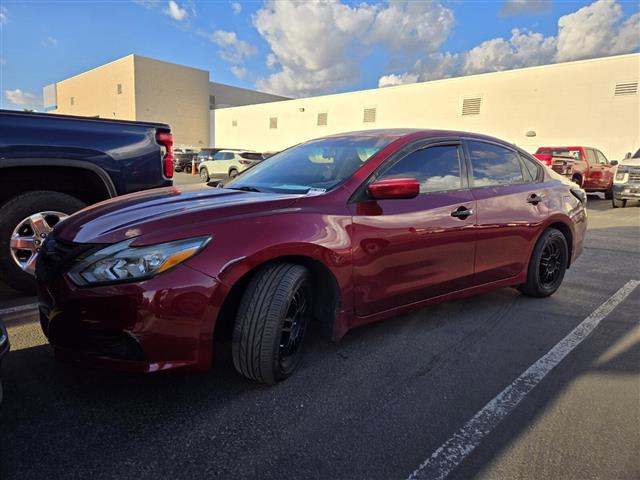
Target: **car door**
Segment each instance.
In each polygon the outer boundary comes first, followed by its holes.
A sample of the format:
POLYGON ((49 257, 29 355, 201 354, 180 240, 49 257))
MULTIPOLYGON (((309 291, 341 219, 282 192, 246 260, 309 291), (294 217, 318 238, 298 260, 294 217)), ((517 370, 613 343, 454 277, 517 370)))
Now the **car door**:
POLYGON ((539 182, 540 173, 534 177, 529 171, 537 168, 533 164, 525 166, 519 152, 504 145, 486 141, 466 140, 464 144, 471 168, 471 192, 476 201, 477 214, 476 218, 477 228, 474 284, 479 285, 514 277, 528 267, 529 250, 532 240, 539 235, 541 224, 548 217, 547 190, 544 183, 539 182))
POLYGON ((602 183, 602 173, 603 175, 602 167, 598 163, 597 156, 594 149, 589 148, 585 148, 586 160, 589 166, 588 171, 583 181, 583 188, 588 189, 597 189, 601 187, 602 183))
POLYGON ((230 162, 230 158, 234 157, 232 153, 223 151, 218 151, 213 157, 213 173, 220 175, 227 175, 228 169, 230 162))
POLYGON ((601 188, 605 189, 611 186, 613 179, 613 174, 611 166, 608 160, 602 152, 598 150, 594 150, 596 155, 598 164, 601 170, 600 185, 601 188))
POLYGON ((419 179, 421 185, 420 194, 412 199, 365 200, 350 204, 353 216, 352 230, 355 298, 357 316, 364 317, 393 308, 469 287, 473 276, 475 202, 468 188, 465 165, 460 144, 455 142, 419 148, 398 160, 394 160, 380 169, 376 179, 407 178, 419 179))

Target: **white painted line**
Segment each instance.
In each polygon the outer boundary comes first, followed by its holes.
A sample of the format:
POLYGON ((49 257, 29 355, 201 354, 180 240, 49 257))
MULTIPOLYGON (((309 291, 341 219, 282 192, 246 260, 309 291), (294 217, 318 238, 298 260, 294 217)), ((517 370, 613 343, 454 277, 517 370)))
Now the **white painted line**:
POLYGON ((532 365, 512 383, 482 408, 477 414, 455 433, 409 476, 408 480, 426 479, 433 480, 443 480, 481 443, 482 439, 492 431, 526 396, 538 383, 591 333, 614 309, 620 303, 640 284, 640 280, 630 280, 584 320, 546 354, 532 365))
POLYGON ((38 310, 38 303, 33 303, 31 304, 20 305, 16 306, 2 309, 0 309, 0 316, 14 314, 20 312, 32 310, 38 310))

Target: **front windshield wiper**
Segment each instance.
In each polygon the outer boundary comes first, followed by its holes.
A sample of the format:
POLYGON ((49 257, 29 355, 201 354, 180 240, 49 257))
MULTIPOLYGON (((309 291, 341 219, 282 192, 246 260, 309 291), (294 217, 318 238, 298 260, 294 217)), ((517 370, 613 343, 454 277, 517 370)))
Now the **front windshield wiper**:
POLYGON ((261 192, 260 190, 254 187, 250 186, 241 186, 239 187, 228 187, 226 188, 232 189, 250 192, 261 192))

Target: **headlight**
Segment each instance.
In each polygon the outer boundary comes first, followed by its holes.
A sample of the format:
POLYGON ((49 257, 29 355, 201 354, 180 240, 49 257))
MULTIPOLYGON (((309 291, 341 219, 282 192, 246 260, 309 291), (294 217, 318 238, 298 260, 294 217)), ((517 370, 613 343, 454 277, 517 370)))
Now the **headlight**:
POLYGON ((624 182, 626 179, 627 173, 629 172, 629 168, 625 166, 618 166, 615 178, 616 181, 624 182))
POLYGON ((212 237, 207 236, 147 246, 135 247, 130 246, 135 239, 131 239, 106 247, 92 254, 75 267, 69 273, 69 277, 79 286, 139 280, 148 278, 165 271, 187 260, 205 247, 212 237))

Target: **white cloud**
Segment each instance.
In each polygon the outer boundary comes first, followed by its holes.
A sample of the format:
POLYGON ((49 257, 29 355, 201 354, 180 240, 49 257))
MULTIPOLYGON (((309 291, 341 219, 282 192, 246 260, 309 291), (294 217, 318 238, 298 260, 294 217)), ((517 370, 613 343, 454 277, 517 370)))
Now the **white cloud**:
POLYGON ((558 19, 558 36, 545 36, 540 33, 514 28, 510 38, 495 38, 484 42, 469 50, 458 53, 431 53, 415 62, 412 69, 404 73, 388 74, 379 78, 378 86, 387 86, 456 76, 489 72, 581 59, 632 52, 640 47, 640 13, 636 13, 625 20, 619 3, 605 0, 599 0, 589 5, 558 19))
POLYGON ((551 0, 505 0, 503 5, 499 13, 503 16, 522 15, 532 15, 549 13, 551 10, 551 0))
POLYGON ((247 74, 247 69, 243 67, 233 65, 230 69, 232 73, 236 78, 241 79, 245 78, 247 74))
POLYGON ((434 52, 439 48, 447 37, 453 25, 453 12, 437 2, 420 2, 393 0, 384 5, 373 5, 366 3, 348 5, 336 0, 331 0, 324 2, 287 2, 269 1, 253 16, 254 25, 272 49, 266 60, 267 66, 280 69, 266 78, 258 79, 257 88, 289 96, 301 96, 330 92, 355 81, 361 76, 360 62, 373 48, 383 48, 391 53, 391 61, 404 65, 411 64, 422 55, 434 52))
POLYGON ((47 48, 52 48, 57 46, 58 45, 58 41, 55 37, 49 36, 47 38, 41 41, 41 45, 47 48))
POLYGON ((636 13, 623 22, 624 13, 618 3, 604 0, 598 0, 592 4, 560 18, 558 22, 557 61, 564 61, 575 60, 599 56, 618 54, 631 52, 640 47, 640 13, 636 13))
POLYGON ((32 109, 36 108, 40 108, 42 105, 42 99, 38 96, 32 93, 25 92, 18 88, 14 90, 5 90, 4 94, 6 99, 10 102, 19 107, 32 109))
POLYGON ((232 2, 231 5, 232 10, 235 16, 236 15, 242 12, 242 5, 238 2, 232 2))
POLYGON ((188 13, 186 9, 179 6, 178 3, 173 0, 169 0, 167 7, 163 11, 164 13, 172 18, 176 21, 180 22, 184 20, 188 17, 188 13))
POLYGON ((238 38, 236 32, 218 30, 210 34, 206 35, 210 41, 221 47, 219 54, 222 59, 231 63, 237 64, 242 62, 245 58, 257 54, 257 48, 251 44, 238 38))
POLYGON ((2 6, 0 6, 0 26, 5 25, 7 22, 8 24, 8 10, 6 7, 2 6))

